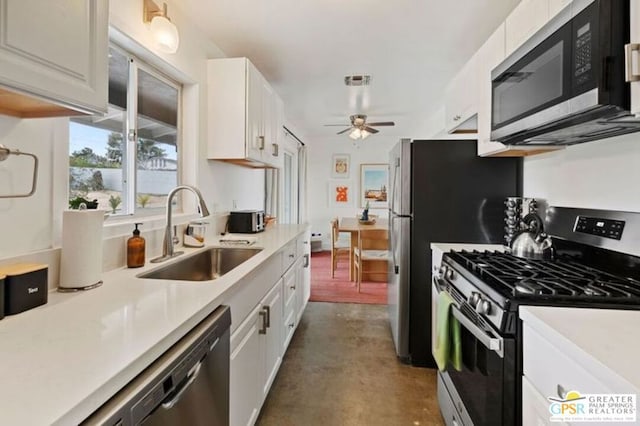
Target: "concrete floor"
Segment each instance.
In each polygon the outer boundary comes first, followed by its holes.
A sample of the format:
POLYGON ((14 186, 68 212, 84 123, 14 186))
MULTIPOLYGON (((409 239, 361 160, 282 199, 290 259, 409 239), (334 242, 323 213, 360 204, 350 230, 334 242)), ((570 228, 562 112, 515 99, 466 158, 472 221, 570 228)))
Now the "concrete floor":
POLYGON ((340 425, 443 425, 437 403, 435 370, 412 367, 401 363, 396 359, 385 305, 341 304, 310 302, 296 331, 257 422, 260 426, 317 425, 327 426, 340 425))

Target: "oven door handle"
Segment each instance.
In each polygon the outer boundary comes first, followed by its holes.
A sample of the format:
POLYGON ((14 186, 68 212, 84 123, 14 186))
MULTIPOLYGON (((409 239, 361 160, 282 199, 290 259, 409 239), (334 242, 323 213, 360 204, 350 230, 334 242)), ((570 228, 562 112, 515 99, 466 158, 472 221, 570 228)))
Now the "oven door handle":
POLYGON ((468 330, 488 349, 497 353, 502 358, 504 358, 504 354, 503 339, 500 337, 495 337, 488 334, 474 323, 467 317, 464 314, 455 304, 451 304, 451 314, 459 321, 462 326, 468 330))

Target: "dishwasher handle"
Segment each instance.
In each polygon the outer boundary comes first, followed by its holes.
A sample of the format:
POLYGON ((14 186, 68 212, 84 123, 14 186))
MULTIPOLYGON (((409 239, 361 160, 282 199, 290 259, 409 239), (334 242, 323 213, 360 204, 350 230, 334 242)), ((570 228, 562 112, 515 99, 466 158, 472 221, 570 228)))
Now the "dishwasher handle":
POLYGON ((179 401, 184 393, 193 383, 197 378, 200 373, 203 361, 200 361, 190 370, 187 376, 187 380, 183 386, 177 390, 172 398, 168 401, 162 403, 161 405, 163 409, 168 410, 174 407, 179 401))

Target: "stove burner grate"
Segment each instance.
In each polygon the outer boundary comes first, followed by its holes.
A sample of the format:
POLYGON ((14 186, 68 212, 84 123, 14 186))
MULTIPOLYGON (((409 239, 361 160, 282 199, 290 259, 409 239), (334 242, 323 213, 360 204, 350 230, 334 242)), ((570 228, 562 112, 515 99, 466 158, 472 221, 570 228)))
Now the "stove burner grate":
POLYGON ((476 275, 493 288, 507 297, 534 297, 597 300, 616 298, 640 300, 640 281, 629 278, 618 276, 569 260, 531 260, 519 258, 507 253, 497 252, 460 251, 449 254, 455 261, 476 275))

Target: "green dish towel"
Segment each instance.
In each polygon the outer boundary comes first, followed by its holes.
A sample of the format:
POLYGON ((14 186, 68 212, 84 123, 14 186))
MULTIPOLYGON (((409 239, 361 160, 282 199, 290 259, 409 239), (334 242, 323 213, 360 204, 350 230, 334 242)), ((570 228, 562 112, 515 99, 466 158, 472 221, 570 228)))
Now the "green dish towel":
POLYGON ((440 371, 444 371, 449 361, 455 369, 460 371, 462 366, 460 325, 457 319, 451 314, 451 305, 455 302, 446 291, 442 291, 438 294, 436 320, 436 342, 434 350, 434 356, 437 364, 440 371))

